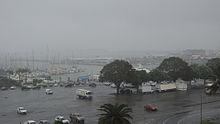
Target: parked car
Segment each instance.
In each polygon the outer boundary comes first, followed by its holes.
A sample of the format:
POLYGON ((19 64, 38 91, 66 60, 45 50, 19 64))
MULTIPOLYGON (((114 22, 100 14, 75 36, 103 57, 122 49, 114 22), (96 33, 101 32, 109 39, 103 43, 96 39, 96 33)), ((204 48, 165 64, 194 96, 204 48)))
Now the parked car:
POLYGON ((65 87, 73 87, 75 85, 73 84, 66 84, 65 87))
POLYGON ((27 120, 29 121, 25 121, 24 124, 37 124, 36 121, 32 120, 27 120))
POLYGON ((53 91, 50 89, 46 89, 45 93, 46 91, 46 94, 53 94, 53 91))
POLYGON ((59 117, 58 115, 55 119, 55 121, 59 121, 64 120, 64 117, 59 115, 59 117))
POLYGON ((44 88, 48 87, 48 85, 44 84, 40 85, 44 88))
POLYGON ((34 89, 38 90, 42 87, 40 86, 33 86, 32 89, 34 89))
POLYGON ((64 119, 66 120, 62 120, 62 124, 70 124, 69 120, 68 120, 64 119))
POLYGON ((128 89, 121 89, 120 92, 120 94, 132 94, 132 90, 128 89))
POLYGON ((1 90, 8 90, 8 88, 6 87, 1 87, 1 90))
POLYGON ((89 84, 90 87, 96 87, 96 84, 94 83, 89 84))
POLYGON ((17 88, 15 86, 11 86, 10 89, 11 90, 15 90, 17 88))
POLYGON ((84 117, 78 113, 71 113, 70 116, 70 122, 71 122, 75 124, 84 124, 84 117))
POLYGON ((27 114, 27 110, 23 107, 18 107, 17 110, 17 114, 27 114))
POLYGON ((21 87, 21 90, 28 90, 32 89, 32 86, 25 85, 21 87))
POLYGON ((112 87, 110 88, 116 88, 116 86, 113 82, 110 86, 112 87))
POLYGON ((125 83, 124 82, 123 87, 128 88, 135 88, 135 85, 125 83))
POLYGON ((153 106, 149 104, 145 104, 147 105, 144 105, 145 110, 157 111, 157 107, 153 106))
POLYGON ((73 83, 76 85, 80 85, 80 82, 76 81, 78 82, 73 83))
POLYGON ((106 86, 110 86, 112 84, 108 82, 106 82, 102 83, 106 86))
POLYGON ((46 120, 40 120, 39 124, 51 124, 46 120))
POLYGON ((57 122, 61 122, 63 124, 71 124, 68 122, 70 121, 66 119, 62 116, 57 116, 55 119, 55 124, 57 122))

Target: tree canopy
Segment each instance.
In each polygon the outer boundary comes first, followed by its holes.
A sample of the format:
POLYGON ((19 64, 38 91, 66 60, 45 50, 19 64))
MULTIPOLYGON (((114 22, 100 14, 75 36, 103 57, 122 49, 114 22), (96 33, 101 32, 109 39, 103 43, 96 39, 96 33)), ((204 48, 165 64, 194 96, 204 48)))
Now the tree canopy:
POLYGON ((194 78, 199 79, 203 79, 204 81, 208 79, 213 79, 213 73, 212 69, 205 65, 202 65, 194 64, 190 66, 192 69, 193 70, 193 74, 194 78))
POLYGON ((147 74, 146 71, 142 70, 140 71, 133 69, 128 73, 128 78, 127 82, 132 84, 136 86, 137 90, 138 93, 139 87, 143 82, 145 82, 149 80, 149 78, 147 74))
POLYGON ((115 84, 117 88, 117 94, 119 94, 119 91, 120 85, 122 82, 126 82, 128 80, 128 76, 130 72, 131 70, 132 72, 132 65, 126 61, 122 60, 116 60, 104 66, 100 73, 100 81, 102 82, 107 81, 115 83, 115 84))
POLYGON ((26 68, 20 68, 15 71, 18 73, 25 73, 30 72, 30 70, 26 68))
POLYGON ((213 84, 210 88, 210 94, 215 94, 220 88, 220 58, 214 58, 209 60, 208 59, 207 65, 213 72, 213 76, 214 78, 217 82, 213 84))
POLYGON ((213 70, 214 78, 218 81, 216 82, 220 83, 220 58, 215 58, 208 60, 207 65, 210 69, 211 67, 212 72, 213 70))
POLYGON ((99 107, 101 108, 97 109, 103 113, 99 114, 101 116, 98 121, 98 124, 131 124, 129 120, 130 119, 132 119, 131 115, 129 114, 132 113, 132 109, 127 106, 129 105, 121 104, 105 104, 101 106, 99 107))
POLYGON ((155 69, 153 70, 148 74, 150 78, 151 81, 159 82, 163 81, 167 81, 171 79, 170 78, 168 74, 158 69, 155 69))
POLYGON ((13 74, 15 72, 11 69, 7 69, 6 72, 10 73, 8 74, 13 74))
POLYGON ((191 76, 192 72, 191 68, 187 65, 189 64, 180 58, 178 57, 171 57, 169 58, 163 60, 163 61, 158 68, 160 70, 167 73, 172 79, 174 81, 175 81, 179 78, 180 78, 184 80, 191 80, 192 78, 191 76))

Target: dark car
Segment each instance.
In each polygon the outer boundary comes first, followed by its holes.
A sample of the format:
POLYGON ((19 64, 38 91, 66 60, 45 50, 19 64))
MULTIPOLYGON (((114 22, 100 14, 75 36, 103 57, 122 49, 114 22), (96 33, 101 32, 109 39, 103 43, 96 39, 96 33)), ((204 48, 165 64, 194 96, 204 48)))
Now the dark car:
POLYGON ((147 105, 144 105, 145 110, 157 111, 157 107, 153 106, 149 104, 145 104, 147 105))
POLYGON ((8 88, 6 87, 1 87, 1 90, 8 90, 8 88))
POLYGON ((65 85, 66 89, 68 87, 73 87, 75 85, 73 84, 67 84, 65 85))
POLYGON ((32 89, 36 90, 34 89, 38 90, 41 89, 41 86, 33 86, 32 89))
POLYGON ((21 87, 21 90, 29 90, 33 88, 31 86, 27 86, 25 85, 21 87))
POLYGON ((96 84, 94 83, 89 84, 90 87, 96 87, 96 84))
POLYGON ((121 89, 120 92, 120 94, 132 94, 132 90, 128 89, 121 89))

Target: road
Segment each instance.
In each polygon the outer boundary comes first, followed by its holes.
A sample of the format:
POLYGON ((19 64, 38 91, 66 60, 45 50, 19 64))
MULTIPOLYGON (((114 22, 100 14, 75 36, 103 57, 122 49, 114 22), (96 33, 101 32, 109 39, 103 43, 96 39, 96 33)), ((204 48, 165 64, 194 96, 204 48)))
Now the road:
MULTIPOLYGON (((194 124, 199 123, 200 117, 200 100, 201 90, 197 89, 186 91, 179 91, 171 92, 157 93, 142 95, 124 95, 116 96, 111 94, 116 90, 107 86, 99 85, 95 89, 87 86, 79 86, 72 88, 57 87, 53 87, 54 95, 45 95, 45 89, 25 91, 21 91, 20 89, 4 91, 0 91, 0 122, 3 124, 18 124, 21 122, 32 119, 38 121, 41 119, 46 119, 52 122, 57 115, 62 115, 67 118, 70 113, 76 112, 82 114, 85 118, 85 124, 97 124, 99 111, 97 110, 99 106, 105 103, 124 103, 129 105, 133 110, 132 116, 133 116, 132 124, 194 124), (94 96, 92 100, 81 100, 76 97, 75 92, 76 88, 81 88, 88 89, 94 92, 94 96), (144 104, 153 104, 158 107, 159 110, 155 112, 147 111, 143 109, 144 104), (16 108, 19 106, 24 106, 28 111, 28 115, 18 115, 16 112, 16 108)), ((204 118, 209 118, 218 117, 220 114, 220 96, 207 96, 203 93, 203 114, 204 118)))

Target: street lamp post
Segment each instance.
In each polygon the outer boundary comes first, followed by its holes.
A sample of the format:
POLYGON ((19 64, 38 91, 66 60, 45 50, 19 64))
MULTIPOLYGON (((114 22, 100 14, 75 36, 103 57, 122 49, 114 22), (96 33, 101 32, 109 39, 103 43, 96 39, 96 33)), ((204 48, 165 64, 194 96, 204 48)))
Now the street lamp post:
POLYGON ((201 99, 200 103, 201 101, 200 110, 200 124, 202 124, 202 103, 203 105, 202 101, 203 103, 202 99, 203 89, 200 91, 202 91, 200 101, 201 99))

